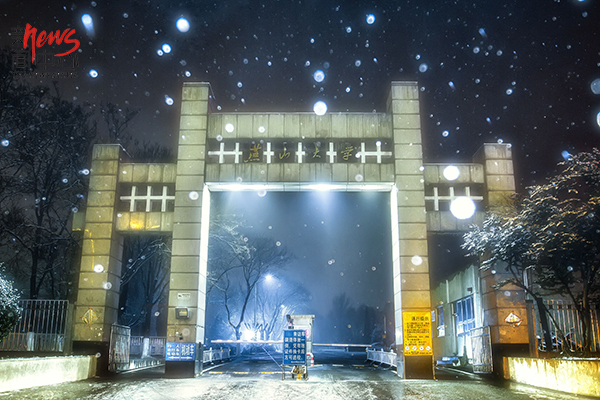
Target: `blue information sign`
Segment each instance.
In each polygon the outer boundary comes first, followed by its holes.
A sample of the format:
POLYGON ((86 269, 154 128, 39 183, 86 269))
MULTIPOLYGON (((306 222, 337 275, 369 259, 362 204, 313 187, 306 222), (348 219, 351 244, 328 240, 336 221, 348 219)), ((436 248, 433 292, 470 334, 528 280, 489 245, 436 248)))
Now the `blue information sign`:
POLYGON ((195 361, 195 352, 196 344, 194 343, 170 342, 166 342, 166 352, 165 361, 195 361))
POLYGON ((306 334, 305 330, 284 330, 283 353, 284 358, 282 363, 285 365, 304 365, 306 362, 306 334))

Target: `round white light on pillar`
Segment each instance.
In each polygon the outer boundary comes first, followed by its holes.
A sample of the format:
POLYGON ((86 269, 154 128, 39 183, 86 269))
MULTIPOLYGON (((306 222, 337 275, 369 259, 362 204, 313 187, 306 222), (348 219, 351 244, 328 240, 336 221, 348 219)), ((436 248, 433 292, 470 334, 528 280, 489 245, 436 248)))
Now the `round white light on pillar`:
POLYGON ((418 255, 414 255, 411 259, 412 264, 416 266, 417 266, 421 265, 423 261, 422 259, 423 258, 418 255))
POLYGON ((450 206, 450 210, 453 215, 458 219, 466 219, 470 218, 474 215, 476 208, 475 204, 471 198, 462 196, 456 198, 451 202, 450 206))
POLYGON ((459 168, 453 165, 448 165, 450 166, 445 167, 443 171, 443 177, 449 181, 453 181, 457 179, 459 177, 460 173, 459 168))

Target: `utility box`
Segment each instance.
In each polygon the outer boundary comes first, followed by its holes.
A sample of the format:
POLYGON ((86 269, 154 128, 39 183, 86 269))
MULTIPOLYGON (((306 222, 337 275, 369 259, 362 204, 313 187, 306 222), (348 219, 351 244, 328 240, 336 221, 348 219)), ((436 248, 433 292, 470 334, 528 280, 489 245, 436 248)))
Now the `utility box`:
POLYGON ((288 324, 286 328, 288 330, 296 330, 303 329, 306 333, 306 352, 313 354, 312 344, 313 346, 313 328, 315 315, 301 314, 296 315, 286 315, 288 324))

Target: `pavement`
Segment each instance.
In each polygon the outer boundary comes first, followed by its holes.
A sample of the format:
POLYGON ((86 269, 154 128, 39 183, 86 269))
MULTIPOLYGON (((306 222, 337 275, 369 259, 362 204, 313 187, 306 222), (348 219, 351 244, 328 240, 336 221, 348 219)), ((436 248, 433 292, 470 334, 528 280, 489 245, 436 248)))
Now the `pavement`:
POLYGON ((309 369, 309 380, 282 379, 281 370, 277 364, 278 356, 261 355, 239 357, 235 361, 208 367, 203 376, 193 379, 165 379, 163 368, 155 368, 127 374, 9 392, 0 393, 0 400, 25 399, 53 400, 58 399, 81 399, 148 400, 152 399, 181 400, 185 399, 270 400, 322 399, 331 400, 375 399, 490 400, 554 399, 569 400, 586 398, 503 381, 497 382, 450 369, 438 370, 436 380, 403 380, 398 378, 393 370, 381 366, 366 364, 364 354, 336 354, 331 352, 314 355, 318 364, 309 369))

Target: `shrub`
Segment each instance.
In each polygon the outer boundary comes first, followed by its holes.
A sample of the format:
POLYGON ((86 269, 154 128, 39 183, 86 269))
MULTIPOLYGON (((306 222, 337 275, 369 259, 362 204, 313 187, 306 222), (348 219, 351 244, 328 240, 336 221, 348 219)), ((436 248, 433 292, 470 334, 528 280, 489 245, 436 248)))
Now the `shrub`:
POLYGON ((16 325, 21 316, 21 311, 18 305, 19 294, 17 290, 12 287, 12 282, 9 281, 0 276, 0 342, 6 338, 16 325))

